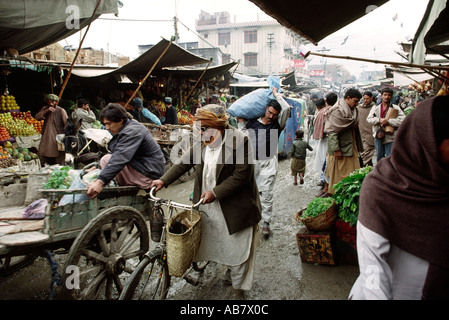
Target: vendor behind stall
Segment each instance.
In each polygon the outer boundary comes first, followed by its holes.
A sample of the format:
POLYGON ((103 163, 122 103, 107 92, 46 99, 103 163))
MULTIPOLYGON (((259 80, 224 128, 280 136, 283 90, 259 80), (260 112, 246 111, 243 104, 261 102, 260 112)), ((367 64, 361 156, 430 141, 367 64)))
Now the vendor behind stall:
POLYGON ((94 113, 90 108, 89 103, 88 101, 84 99, 79 99, 81 100, 78 100, 77 108, 73 111, 71 116, 74 121, 77 122, 82 119, 81 129, 88 129, 92 128, 92 123, 96 121, 96 117, 94 113))
POLYGON ((96 180, 88 185, 87 196, 94 199, 102 190, 104 185, 115 179, 119 186, 137 186, 142 189, 148 189, 154 180, 159 179, 163 174, 165 170, 165 159, 160 147, 156 142, 147 128, 136 120, 129 118, 129 114, 120 104, 110 103, 100 113, 100 120, 110 132, 113 136, 108 147, 111 152, 103 157, 100 161, 101 172, 96 180))
POLYGON ((38 120, 44 120, 44 124, 42 130, 42 136, 37 153, 39 157, 42 166, 58 164, 64 165, 65 157, 65 152, 58 149, 58 145, 56 139, 56 135, 63 134, 67 121, 67 112, 62 108, 58 106, 59 98, 56 94, 48 94, 45 98, 46 105, 36 114, 35 119, 38 120))

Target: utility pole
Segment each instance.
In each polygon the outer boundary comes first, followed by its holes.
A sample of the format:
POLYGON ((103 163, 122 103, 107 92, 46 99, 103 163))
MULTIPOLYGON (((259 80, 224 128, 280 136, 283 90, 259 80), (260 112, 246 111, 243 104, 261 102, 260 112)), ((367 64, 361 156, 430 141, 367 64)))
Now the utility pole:
POLYGON ((179 35, 177 25, 177 20, 178 20, 176 16, 173 18, 174 22, 174 33, 175 31, 174 39, 175 37, 174 42, 177 43, 178 43, 179 37, 179 35))
POLYGON ((175 17, 173 18, 174 22, 174 35, 175 37, 174 42, 177 43, 178 43, 179 37, 178 29, 177 22, 178 24, 177 11, 177 0, 173 0, 175 1, 175 17))
POLYGON ((269 74, 273 73, 272 72, 272 49, 274 45, 274 33, 269 33, 268 36, 268 42, 267 42, 269 49, 269 74))
MULTIPOLYGON (((327 60, 326 58, 324 62, 324 66, 323 70, 324 74, 322 81, 322 85, 325 84, 326 70, 326 66, 327 60)), ((322 52, 326 52, 331 50, 332 49, 328 49, 324 47, 321 49, 319 49, 315 51, 322 52)))

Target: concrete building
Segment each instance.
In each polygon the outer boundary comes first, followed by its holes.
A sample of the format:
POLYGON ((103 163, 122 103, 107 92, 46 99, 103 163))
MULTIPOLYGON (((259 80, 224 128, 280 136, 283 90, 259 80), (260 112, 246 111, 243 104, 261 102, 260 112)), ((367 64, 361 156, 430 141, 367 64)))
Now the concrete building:
POLYGON ((239 73, 250 76, 265 77, 269 75, 281 74, 290 72, 296 69, 296 73, 304 77, 308 76, 306 64, 302 63, 294 63, 303 60, 298 49, 301 44, 308 44, 308 41, 280 24, 275 20, 232 23, 229 12, 217 12, 212 15, 202 10, 196 22, 196 30, 199 35, 198 49, 217 47, 221 52, 221 61, 218 63, 225 64, 230 62, 240 60, 239 73))

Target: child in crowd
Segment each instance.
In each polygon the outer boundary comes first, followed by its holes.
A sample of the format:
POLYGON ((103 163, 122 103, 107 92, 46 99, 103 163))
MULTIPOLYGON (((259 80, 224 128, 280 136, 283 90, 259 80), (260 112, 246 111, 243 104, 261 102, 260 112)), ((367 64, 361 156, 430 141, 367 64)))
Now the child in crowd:
POLYGON ((304 132, 301 130, 297 130, 295 133, 295 139, 292 144, 291 148, 289 152, 289 156, 291 157, 291 174, 293 177, 293 185, 297 185, 297 177, 299 174, 300 180, 300 184, 304 184, 304 175, 306 167, 306 159, 307 149, 313 152, 313 148, 312 148, 307 141, 303 141, 304 132))

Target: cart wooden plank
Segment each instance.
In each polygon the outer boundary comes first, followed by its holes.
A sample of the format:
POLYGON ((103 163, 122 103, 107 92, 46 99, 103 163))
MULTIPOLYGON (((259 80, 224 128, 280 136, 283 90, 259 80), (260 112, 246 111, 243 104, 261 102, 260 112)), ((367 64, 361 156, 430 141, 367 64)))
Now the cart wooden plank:
POLYGON ((38 231, 31 231, 29 232, 23 232, 12 234, 6 235, 2 237, 0 237, 0 245, 9 246, 20 246, 25 245, 34 244, 47 241, 50 237, 48 235, 38 231))
POLYGON ((0 208, 0 220, 10 220, 23 219, 23 210, 26 208, 23 206, 16 206, 12 207, 0 208))
POLYGON ((38 231, 43 229, 44 224, 44 220, 43 219, 41 220, 20 220, 22 221, 14 220, 10 220, 5 222, 5 221, 0 221, 0 237, 4 236, 4 235, 22 232, 33 231, 38 231))

